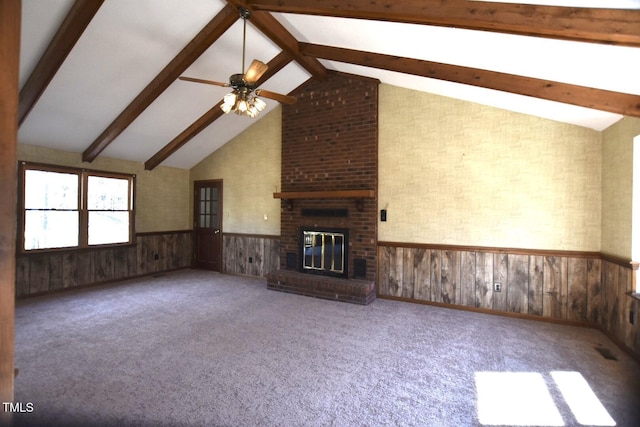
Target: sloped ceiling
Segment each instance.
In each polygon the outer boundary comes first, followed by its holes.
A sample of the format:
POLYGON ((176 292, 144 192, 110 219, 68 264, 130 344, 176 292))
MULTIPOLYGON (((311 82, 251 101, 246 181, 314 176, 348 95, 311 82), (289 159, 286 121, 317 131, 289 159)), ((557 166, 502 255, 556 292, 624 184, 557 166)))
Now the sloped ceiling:
POLYGON ((218 104, 230 89, 176 80, 181 75, 225 82, 231 74, 242 72, 242 22, 237 8, 242 5, 252 12, 247 31, 247 62, 256 57, 271 66, 260 87, 287 94, 310 78, 322 78, 331 70, 372 77, 389 84, 484 104, 601 130, 627 115, 640 116, 640 0, 574 0, 563 7, 549 6, 553 1, 532 1, 527 4, 456 0, 369 1, 252 0, 23 0, 20 81, 20 117, 19 142, 80 153, 87 162, 101 156, 144 162, 148 170, 160 165, 189 169, 277 106, 275 101, 267 100, 268 108, 256 119, 221 113, 218 104))

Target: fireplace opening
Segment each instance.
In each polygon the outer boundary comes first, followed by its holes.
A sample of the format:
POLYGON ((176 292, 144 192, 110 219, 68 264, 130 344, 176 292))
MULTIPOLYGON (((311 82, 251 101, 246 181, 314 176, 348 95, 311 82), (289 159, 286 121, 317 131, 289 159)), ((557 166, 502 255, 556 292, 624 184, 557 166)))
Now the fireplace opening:
POLYGON ((302 242, 301 253, 301 271, 308 273, 321 274, 340 277, 348 277, 348 229, 328 229, 304 227, 301 230, 300 242, 302 242))

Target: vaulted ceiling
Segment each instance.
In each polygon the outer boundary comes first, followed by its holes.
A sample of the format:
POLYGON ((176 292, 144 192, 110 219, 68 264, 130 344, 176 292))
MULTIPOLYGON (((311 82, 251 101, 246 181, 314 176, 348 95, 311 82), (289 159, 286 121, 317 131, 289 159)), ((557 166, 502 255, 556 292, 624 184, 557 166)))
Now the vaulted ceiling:
POLYGON ((177 80, 182 75, 223 82, 242 69, 242 23, 238 9, 240 5, 251 11, 247 34, 246 60, 257 59, 269 64, 269 71, 260 79, 260 88, 287 94, 310 78, 322 79, 332 70, 376 78, 385 83, 525 113, 600 130, 605 129, 625 115, 640 117, 640 0, 577 0, 560 2, 528 0, 526 4, 457 0, 348 0, 86 0, 23 0, 20 77, 19 142, 80 153, 88 163, 100 156, 143 162, 148 170, 160 165, 190 168, 278 106, 276 101, 267 100, 268 107, 257 119, 222 113, 219 106, 228 88, 177 80))

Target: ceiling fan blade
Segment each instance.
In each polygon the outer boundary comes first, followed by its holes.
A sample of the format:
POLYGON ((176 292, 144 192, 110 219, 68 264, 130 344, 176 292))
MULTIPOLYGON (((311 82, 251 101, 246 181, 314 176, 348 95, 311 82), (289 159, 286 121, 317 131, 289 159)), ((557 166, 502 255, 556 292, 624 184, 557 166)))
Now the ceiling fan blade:
POLYGON ((293 96, 281 94, 261 89, 257 89, 255 92, 256 95, 275 100, 281 103, 286 104, 294 104, 297 102, 297 98, 293 96))
POLYGON ((225 83, 214 81, 195 78, 189 77, 180 76, 179 79, 181 80, 199 83, 201 83, 219 86, 226 87, 230 87, 229 83, 225 83))
POLYGON ((244 80, 248 83, 252 84, 256 82, 268 69, 268 65, 258 60, 254 59, 247 70, 244 76, 244 80))

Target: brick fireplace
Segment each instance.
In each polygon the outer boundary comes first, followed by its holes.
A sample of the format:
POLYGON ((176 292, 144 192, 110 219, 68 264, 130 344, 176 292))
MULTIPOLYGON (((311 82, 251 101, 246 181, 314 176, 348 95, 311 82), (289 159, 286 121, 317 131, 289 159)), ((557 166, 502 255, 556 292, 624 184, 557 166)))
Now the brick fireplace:
POLYGON ((301 230, 347 230, 349 235, 345 266, 349 279, 375 283, 377 267, 376 246, 377 232, 378 80, 334 72, 330 72, 325 81, 310 80, 294 92, 299 102, 290 106, 283 106, 282 131, 281 190, 273 196, 281 198, 281 237, 280 270, 301 272, 304 259, 301 230))

